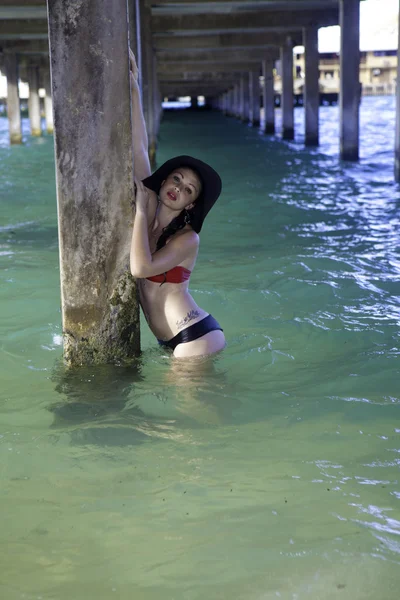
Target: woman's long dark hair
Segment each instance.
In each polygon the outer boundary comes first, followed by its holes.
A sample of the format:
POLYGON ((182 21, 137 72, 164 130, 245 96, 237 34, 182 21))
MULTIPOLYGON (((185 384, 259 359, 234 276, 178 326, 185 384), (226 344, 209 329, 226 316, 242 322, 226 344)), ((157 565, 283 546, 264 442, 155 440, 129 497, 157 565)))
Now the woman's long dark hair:
POLYGON ((156 251, 160 250, 161 248, 165 246, 167 239, 179 230, 183 228, 186 224, 190 223, 190 213, 185 209, 176 217, 163 229, 161 234, 157 242, 156 251))

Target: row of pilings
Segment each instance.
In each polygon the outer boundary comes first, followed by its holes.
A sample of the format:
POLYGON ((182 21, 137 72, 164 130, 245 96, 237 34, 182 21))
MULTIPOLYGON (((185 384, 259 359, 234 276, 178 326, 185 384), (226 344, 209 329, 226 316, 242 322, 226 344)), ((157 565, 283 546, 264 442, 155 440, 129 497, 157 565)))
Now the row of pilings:
POLYGON ((48 60, 36 60, 21 58, 16 51, 5 51, 3 61, 3 68, 7 81, 7 113, 9 126, 10 144, 22 144, 22 127, 19 88, 20 79, 28 82, 29 88, 28 111, 31 129, 31 135, 39 137, 42 133, 41 120, 42 116, 41 101, 39 94, 39 88, 44 89, 44 108, 45 126, 47 133, 53 134, 53 111, 50 78, 50 68, 48 60))
MULTIPOLYGON (((339 101, 340 105, 340 155, 343 160, 355 161, 359 159, 359 109, 361 97, 361 86, 359 82, 359 71, 360 53, 359 49, 360 31, 359 27, 360 9, 358 0, 341 4, 340 21, 341 33, 340 72, 341 72, 339 101)), ((262 85, 261 96, 259 86, 259 66, 255 65, 254 70, 240 74, 239 80, 229 89, 213 100, 213 106, 230 116, 234 116, 255 127, 260 126, 260 109, 262 104, 264 111, 262 129, 265 134, 275 134, 275 97, 273 72, 275 63, 272 57, 261 61, 262 85)), ((319 146, 319 107, 320 103, 319 74, 318 26, 303 28, 303 43, 305 51, 305 73, 304 96, 305 122, 305 145, 310 146, 319 146)), ((285 45, 281 46, 280 53, 282 88, 281 98, 282 118, 282 139, 293 140, 295 136, 294 123, 293 62, 293 41, 288 37, 285 45)))

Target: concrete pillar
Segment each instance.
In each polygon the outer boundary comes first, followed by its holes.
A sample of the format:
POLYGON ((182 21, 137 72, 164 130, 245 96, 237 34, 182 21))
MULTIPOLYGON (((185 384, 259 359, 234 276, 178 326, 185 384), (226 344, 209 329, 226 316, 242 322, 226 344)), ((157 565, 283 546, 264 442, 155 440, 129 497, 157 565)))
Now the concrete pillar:
MULTIPOLYGON (((400 180, 400 60, 398 60, 397 69, 396 101, 396 125, 395 148, 395 178, 398 183, 400 180)), ((400 28, 399 26, 398 37, 398 55, 400 58, 400 28)))
POLYGON ((360 35, 360 11, 359 0, 340 0, 340 16, 341 38, 340 61, 340 154, 342 159, 356 161, 359 157, 359 120, 360 86, 359 79, 360 57, 359 45, 360 35))
POLYGON ((248 73, 243 73, 240 78, 240 119, 244 122, 248 122, 249 118, 249 77, 248 73))
POLYGON ((294 109, 293 86, 293 51, 291 38, 288 37, 285 44, 281 48, 282 87, 281 105, 282 109, 282 135, 283 139, 290 140, 294 140, 294 109))
POLYGON ((305 144, 308 146, 317 146, 319 143, 319 63, 318 40, 318 26, 303 28, 303 44, 305 48, 305 77, 304 94, 305 120, 305 144))
POLYGON ((18 144, 22 143, 22 132, 20 108, 20 103, 18 85, 18 64, 17 55, 14 53, 6 54, 4 57, 4 64, 7 81, 7 111, 9 127, 10 143, 13 144, 18 144))
POLYGON ((142 25, 141 8, 141 0, 128 0, 129 31, 129 44, 135 56, 138 69, 138 82, 142 100, 143 102, 143 96, 142 92, 143 82, 142 78, 143 76, 142 69, 143 71, 142 48, 142 38, 141 29, 142 25))
POLYGON ((230 116, 231 112, 231 97, 230 90, 227 90, 226 93, 226 115, 229 116, 230 116))
POLYGON ((228 92, 228 114, 229 116, 233 116, 234 112, 234 90, 232 89, 231 88, 228 92))
POLYGON ((158 137, 161 118, 161 99, 159 91, 159 84, 157 72, 157 60, 155 52, 153 50, 152 55, 152 59, 153 63, 152 65, 153 85, 152 92, 153 90, 153 95, 154 129, 154 140, 155 148, 156 150, 158 137))
POLYGON ((148 137, 149 153, 150 164, 155 167, 156 149, 155 118, 154 111, 154 61, 151 31, 151 8, 146 4, 146 0, 140 0, 141 37, 142 53, 142 88, 143 110, 148 137))
POLYGON ((42 134, 41 125, 40 99, 39 96, 39 70, 37 65, 32 65, 28 67, 28 72, 29 94, 28 107, 31 131, 31 136, 39 136, 42 134))
POLYGON ((52 93, 51 84, 50 67, 45 67, 43 71, 43 82, 45 91, 44 104, 45 119, 46 125, 46 130, 48 134, 53 134, 54 129, 53 116, 53 108, 52 93))
POLYGON ((240 79, 239 88, 239 118, 244 121, 245 115, 245 80, 244 75, 241 75, 240 79))
POLYGON ((259 69, 249 72, 249 122, 252 126, 257 127, 260 125, 260 92, 259 73, 259 69))
POLYGON ((271 59, 262 60, 262 70, 264 79, 263 88, 264 125, 263 129, 266 134, 275 134, 275 105, 274 82, 273 70, 274 64, 271 59))
POLYGON ((129 45, 133 52, 135 56, 138 67, 139 69, 139 61, 141 52, 140 35, 140 11, 139 0, 128 0, 129 33, 129 45))
POLYGON ((55 123, 55 151, 60 249, 60 265, 64 351, 64 360, 71 366, 98 363, 119 363, 131 360, 139 352, 139 314, 135 282, 129 271, 129 258, 133 219, 133 167, 128 48, 128 20, 126 0, 93 0, 74 4, 74 11, 70 10, 64 0, 48 0, 50 50, 55 123))
POLYGON ((223 112, 225 116, 228 114, 228 92, 224 92, 222 96, 223 100, 223 112))
POLYGON ((240 113, 241 107, 241 87, 240 82, 234 85, 234 115, 236 118, 240 118, 241 112, 240 113))

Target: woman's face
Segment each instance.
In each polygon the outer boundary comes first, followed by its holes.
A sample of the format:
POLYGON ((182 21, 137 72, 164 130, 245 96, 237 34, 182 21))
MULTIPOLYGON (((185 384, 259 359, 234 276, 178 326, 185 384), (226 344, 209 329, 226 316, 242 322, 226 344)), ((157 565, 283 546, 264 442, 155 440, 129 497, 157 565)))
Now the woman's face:
POLYGON ((180 167, 173 171, 164 181, 160 189, 160 200, 168 206, 177 210, 189 209, 193 207, 195 201, 199 196, 201 192, 201 182, 199 176, 191 169, 187 167, 180 167))

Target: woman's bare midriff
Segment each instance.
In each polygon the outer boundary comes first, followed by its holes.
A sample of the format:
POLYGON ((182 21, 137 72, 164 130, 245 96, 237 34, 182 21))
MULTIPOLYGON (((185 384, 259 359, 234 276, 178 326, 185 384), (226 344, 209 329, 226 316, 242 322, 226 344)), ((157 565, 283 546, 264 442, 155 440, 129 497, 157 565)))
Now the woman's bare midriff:
POLYGON ((193 299, 188 290, 188 282, 178 283, 165 283, 160 286, 160 284, 146 279, 137 279, 141 305, 148 324, 153 333, 158 339, 167 341, 174 337, 177 333, 206 317, 208 313, 199 307, 193 299), (181 323, 188 315, 192 315, 188 321, 184 324, 181 323))

